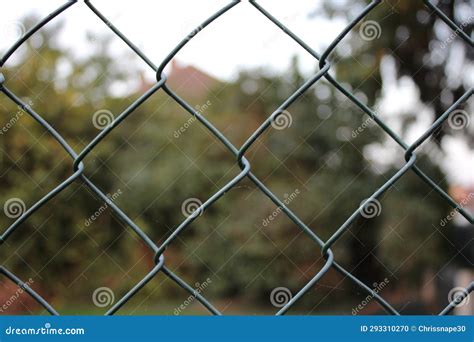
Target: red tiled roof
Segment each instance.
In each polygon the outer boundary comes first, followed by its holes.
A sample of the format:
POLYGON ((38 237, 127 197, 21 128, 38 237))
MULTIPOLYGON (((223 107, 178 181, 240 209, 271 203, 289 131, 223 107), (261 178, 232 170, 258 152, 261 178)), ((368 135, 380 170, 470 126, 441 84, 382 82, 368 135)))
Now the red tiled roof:
POLYGON ((219 82, 219 81, 202 71, 191 65, 182 66, 173 59, 171 70, 169 74, 167 83, 172 89, 185 96, 195 98, 201 98, 206 96, 212 88, 216 86, 219 82))

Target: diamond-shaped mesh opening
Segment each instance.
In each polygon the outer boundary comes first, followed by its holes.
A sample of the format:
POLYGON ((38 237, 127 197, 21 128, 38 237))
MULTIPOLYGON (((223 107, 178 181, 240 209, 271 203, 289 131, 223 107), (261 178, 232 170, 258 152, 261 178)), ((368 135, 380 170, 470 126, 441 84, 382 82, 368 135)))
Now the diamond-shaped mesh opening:
MULTIPOLYGON (((67 179, 33 205, 14 204, 14 222, 2 235, 2 248, 8 248, 8 240, 28 224, 32 225, 35 217, 69 193, 69 202, 74 198, 72 183, 79 182, 112 212, 123 225, 123 230, 131 231, 144 246, 152 260, 146 274, 141 274, 134 288, 122 291, 109 304, 107 314, 115 314, 131 300, 137 300, 144 295, 143 289, 150 289, 149 283, 164 279, 179 287, 214 314, 225 313, 226 304, 214 305, 207 300, 206 291, 200 290, 202 279, 197 288, 182 279, 167 267, 167 251, 171 260, 178 260, 172 247, 189 234, 192 238, 192 230, 216 214, 217 203, 227 197, 229 192, 238 189, 244 179, 277 206, 279 219, 289 221, 310 240, 308 244, 322 254, 309 265, 301 265, 295 268, 304 269, 303 274, 311 273, 305 284, 291 290, 284 286, 271 290, 270 299, 277 302, 278 314, 283 314, 312 294, 316 286, 325 284, 325 278, 340 277, 369 295, 389 313, 398 314, 397 310, 382 298, 378 286, 381 280, 368 284, 355 275, 354 270, 338 263, 340 250, 334 245, 358 225, 369 224, 363 219, 373 219, 372 215, 384 204, 385 196, 392 196, 401 180, 413 171, 415 175, 423 180, 438 196, 472 223, 472 213, 467 212, 426 174, 418 166, 418 151, 449 117, 472 96, 472 89, 452 101, 452 105, 445 113, 438 113, 438 120, 409 144, 396 134, 364 101, 364 97, 338 82, 331 72, 331 55, 351 31, 369 21, 372 11, 388 10, 375 0, 364 8, 357 9, 352 20, 328 48, 320 53, 315 51, 256 2, 250 2, 257 10, 286 33, 293 40, 312 55, 319 66, 310 78, 297 83, 297 89, 283 98, 280 107, 270 109, 268 115, 262 117, 262 121, 256 123, 250 135, 243 134, 235 140, 227 139, 226 128, 216 126, 192 104, 187 103, 167 82, 165 69, 186 44, 215 21, 229 12, 240 2, 233 0, 208 18, 194 31, 182 40, 161 63, 156 65, 89 1, 84 3, 101 20, 157 75, 157 81, 151 84, 130 101, 126 101, 126 109, 120 113, 115 113, 105 121, 97 121, 102 126, 86 140, 68 141, 61 135, 60 122, 48 117, 48 108, 44 108, 45 112, 38 113, 30 108, 16 91, 8 87, 9 74, 0 74, 0 90, 8 100, 21 107, 42 126, 49 136, 56 141, 58 147, 69 154, 71 170, 67 179), (344 212, 345 219, 337 224, 338 228, 332 230, 329 238, 323 235, 307 221, 296 215, 286 201, 272 192, 252 165, 252 153, 262 139, 273 129, 279 130, 291 112, 292 105, 304 99, 306 92, 314 90, 321 99, 325 96, 320 84, 327 88, 335 87, 346 98, 360 109, 393 140, 405 151, 405 161, 374 189, 369 190, 369 196, 349 213, 344 212), (183 220, 168 227, 169 235, 156 238, 152 227, 144 227, 138 216, 128 216, 108 194, 106 184, 99 184, 89 173, 88 163, 96 151, 107 146, 107 140, 124 124, 158 92, 166 93, 166 97, 175 102, 198 121, 194 124, 203 128, 217 139, 217 143, 226 149, 226 155, 234 158, 234 172, 229 179, 219 180, 197 202, 195 197, 191 206, 182 206, 183 220), (289 298, 281 306, 280 299, 282 295, 289 298), (274 290, 283 291, 277 294, 274 290)), ((67 12, 77 1, 70 1, 65 3, 49 16, 41 20, 21 37, 3 56, 0 65, 4 65, 14 52, 31 40, 33 35, 47 24, 67 12)), ((111 288, 104 286, 94 290, 93 297, 99 307, 112 298, 111 288)), ((456 32, 460 28, 434 5, 425 1, 432 14, 438 17, 456 32)), ((52 313, 56 313, 45 300, 30 289, 29 294, 52 313)), ((25 284, 12 273, 3 268, 2 273, 21 287, 25 284)), ((284 139, 285 132, 276 132, 274 143, 284 139)), ((450 303, 441 313, 446 314, 454 307, 455 303, 450 303)), ((343 139, 347 139, 347 130, 342 129, 337 132, 343 139)), ((460 34, 461 38, 472 46, 472 40, 466 35, 460 34)), ((97 160, 105 169, 108 165, 98 155, 97 160)), ((263 235, 260 239, 265 239, 267 244, 271 244, 271 237, 263 235)), ((247 124, 245 120, 239 121, 243 125, 247 124)), ((246 266, 240 264, 233 267, 246 266)))

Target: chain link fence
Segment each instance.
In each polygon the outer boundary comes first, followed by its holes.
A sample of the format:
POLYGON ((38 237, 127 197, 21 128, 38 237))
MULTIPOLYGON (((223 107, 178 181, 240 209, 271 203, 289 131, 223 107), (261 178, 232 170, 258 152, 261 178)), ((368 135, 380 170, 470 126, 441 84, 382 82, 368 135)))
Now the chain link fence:
MULTIPOLYGON (((218 19, 224 20, 226 12, 230 11, 241 2, 233 0, 213 14, 179 43, 157 67, 154 63, 89 1, 85 0, 84 4, 139 56, 156 74, 156 83, 114 119, 80 152, 76 152, 56 130, 38 113, 8 88, 8 81, 0 72, 0 91, 42 126, 71 157, 74 172, 64 181, 16 218, 13 224, 6 229, 0 237, 1 245, 19 228, 21 224, 48 202, 74 182, 81 182, 86 186, 118 216, 148 247, 154 254, 154 266, 146 276, 142 279, 109 309, 105 315, 115 314, 152 279, 161 273, 185 290, 212 314, 220 315, 219 310, 198 291, 184 281, 166 266, 165 250, 200 215, 205 215, 205 211, 227 192, 246 177, 251 181, 296 225, 308 236, 321 251, 326 263, 312 279, 283 305, 276 314, 283 315, 303 296, 332 268, 359 287, 375 300, 388 314, 399 315, 398 311, 375 291, 357 278, 337 262, 331 248, 360 215, 369 216, 378 203, 378 198, 391 187, 406 173, 410 171, 414 172, 457 211, 473 225, 474 218, 459 204, 416 165, 418 148, 437 131, 446 120, 455 121, 460 119, 453 116, 461 105, 467 101, 473 92, 472 87, 458 99, 412 144, 407 144, 374 111, 359 100, 330 74, 331 69, 330 56, 341 41, 357 25, 368 35, 373 34, 374 27, 369 26, 370 22, 363 19, 383 0, 374 0, 369 4, 352 20, 320 55, 255 0, 249 0, 250 4, 268 20, 274 24, 317 60, 319 64, 319 71, 303 84, 276 109, 246 141, 241 147, 234 146, 226 136, 168 86, 164 69, 182 48, 201 31, 218 19), (405 165, 358 207, 353 213, 333 234, 328 240, 324 241, 296 215, 251 171, 251 165, 245 156, 246 152, 263 133, 276 125, 288 108, 312 86, 324 78, 359 108, 389 135, 405 152, 405 165), (157 245, 142 229, 97 186, 88 177, 83 160, 98 144, 140 106, 159 90, 163 91, 197 120, 218 139, 234 157, 241 170, 239 174, 203 203, 198 205, 182 223, 176 227, 161 245, 157 245)), ((17 49, 35 33, 75 4, 78 0, 69 0, 43 19, 23 35, 4 55, 0 60, 0 68, 4 65, 17 49)), ((0 271, 3 275, 15 283, 51 314, 58 315, 57 311, 25 282, 2 265, 0 271)), ((425 5, 442 20, 472 49, 473 41, 464 31, 429 0, 424 0, 425 5)), ((466 289, 456 294, 447 307, 441 311, 440 315, 448 314, 474 290, 474 281, 466 289)))

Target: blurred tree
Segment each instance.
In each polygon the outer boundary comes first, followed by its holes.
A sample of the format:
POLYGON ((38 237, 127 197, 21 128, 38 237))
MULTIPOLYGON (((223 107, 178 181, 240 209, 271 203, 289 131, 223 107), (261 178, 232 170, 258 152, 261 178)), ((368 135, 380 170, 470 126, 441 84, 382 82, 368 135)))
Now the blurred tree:
MULTIPOLYGON (((247 153, 253 170, 271 190, 283 199, 293 198, 288 205, 323 239, 329 238, 354 210, 400 167, 397 163, 384 169, 365 152, 384 140, 384 133, 369 124, 356 134, 362 123, 360 111, 339 96, 329 84, 321 80, 288 110, 293 124, 283 130, 270 128, 247 153)), ((239 172, 235 159, 206 129, 161 91, 141 106, 106 138, 86 159, 86 175, 106 193, 121 193, 114 201, 159 244, 185 219, 180 205, 191 196, 204 201, 239 172)), ((296 291, 321 267, 320 251, 248 181, 243 181, 196 220, 166 252, 168 265, 191 283, 211 276, 214 282, 205 295, 222 298, 242 296, 267 303, 269 291, 283 283, 296 291), (262 221, 276 210, 278 218, 267 227, 262 221)), ((1 248, 1 262, 24 278, 37 277, 37 286, 59 305, 88 297, 94 288, 106 284, 120 294, 135 284, 151 266, 151 257, 123 224, 108 212, 100 215, 89 225, 86 220, 103 206, 79 181, 25 222, 1 248)), ((95 49, 89 58, 78 60, 54 41, 54 34, 60 26, 39 31, 28 43, 20 62, 5 69, 6 85, 26 101, 58 130, 76 151, 80 151, 99 131, 93 124, 94 113, 105 110, 116 116, 142 93, 142 88, 118 97, 111 90, 116 83, 138 77, 130 62, 126 71, 108 49, 109 38, 90 40, 95 49)), ((369 284, 387 276, 383 266, 396 270, 400 259, 422 243, 431 226, 447 208, 446 203, 436 196, 426 197, 430 190, 409 173, 397 187, 387 192, 381 200, 382 211, 372 219, 360 218, 335 247, 338 260, 369 284), (409 244, 385 238, 398 228, 409 244)), ((287 74, 273 75, 261 70, 244 71, 234 82, 218 84, 203 98, 191 102, 238 147, 307 78, 298 71, 296 60, 287 74)), ((20 121, 1 136, 0 179, 1 188, 0 203, 17 196, 29 207, 72 173, 70 158, 44 130, 24 113, 20 121)), ((429 250, 420 258, 413 259, 403 270, 414 283, 422 277, 419 271, 443 256, 439 251, 429 250)), ((157 295, 170 299, 177 286, 159 284, 147 287, 141 295, 148 299, 157 295)), ((354 73, 364 76, 367 70, 352 62, 350 73, 346 64, 335 65, 338 78, 349 82, 354 73)), ((1 124, 5 126, 18 110, 4 96, 1 101, 1 124)), ((445 175, 426 158, 422 161, 423 169, 440 181, 445 175)), ((368 81, 361 89, 365 92, 376 95, 377 86, 368 81)), ((0 224, 4 231, 14 220, 1 215, 0 224)), ((312 299, 305 296, 303 305, 309 306, 312 299)), ((377 96, 370 96, 367 101, 373 105, 377 96)), ((436 235, 434 245, 440 241, 436 235)))
MULTIPOLYGON (((469 70, 472 70, 473 50, 462 38, 460 34, 448 26, 433 10, 426 6, 424 1, 396 0, 382 2, 370 12, 368 16, 355 28, 350 40, 346 40, 336 51, 333 59, 338 60, 338 79, 349 83, 368 96, 371 103, 380 96, 383 84, 380 69, 383 58, 388 56, 395 64, 396 80, 391 80, 398 84, 406 78, 413 81, 417 89, 417 95, 423 104, 433 111, 433 121, 444 112, 473 85, 469 70), (372 29, 364 38, 364 24, 369 22, 372 29), (358 61, 361 66, 356 73, 353 68, 354 61, 358 61)), ((432 2, 446 15, 469 37, 474 24, 472 3, 468 0, 441 0, 432 2)), ((369 1, 356 2, 346 1, 324 2, 325 12, 331 16, 341 15, 353 19, 369 1)), ((462 132, 472 148, 474 141, 472 127, 468 127, 462 132)), ((439 144, 447 130, 448 126, 442 126, 433 139, 439 144)), ((413 109, 410 115, 404 116, 406 125, 416 120, 417 111, 413 109)))

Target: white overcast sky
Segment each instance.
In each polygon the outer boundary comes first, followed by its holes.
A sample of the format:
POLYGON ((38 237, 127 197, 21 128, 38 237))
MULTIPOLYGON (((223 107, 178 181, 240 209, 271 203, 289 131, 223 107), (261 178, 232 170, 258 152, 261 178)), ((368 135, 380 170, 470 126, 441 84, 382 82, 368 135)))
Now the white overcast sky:
MULTIPOLYGON (((263 65, 283 71, 289 64, 293 55, 298 54, 301 58, 303 69, 314 70, 314 59, 264 17, 252 6, 244 1, 226 13, 204 30, 179 53, 178 60, 187 63, 191 63, 211 74, 224 78, 232 77, 240 68, 263 65)), ((132 41, 144 51, 155 64, 159 64, 175 45, 210 15, 225 5, 228 1, 205 0, 193 1, 188 0, 158 1, 136 0, 132 1, 116 0, 112 1, 96 0, 91 2, 132 41)), ((320 50, 331 42, 344 25, 345 21, 342 17, 331 20, 316 20, 307 16, 322 4, 322 1, 291 0, 291 7, 288 0, 264 0, 260 3, 295 31, 310 45, 320 50)), ((59 17, 65 19, 65 29, 61 34, 61 41, 67 46, 76 48, 80 46, 79 53, 87 53, 87 47, 84 43, 84 32, 88 31, 102 35, 108 29, 87 7, 83 2, 79 1, 59 17)), ((1 25, 4 31, 15 31, 13 27, 24 14, 34 13, 42 17, 65 2, 53 0, 40 1, 34 0, 18 0, 4 4, 0 13, 1 25)), ((117 51, 128 49, 117 38, 117 43, 114 47, 117 51)), ((1 39, 0 48, 4 49, 12 41, 1 39)), ((10 32, 9 36, 14 37, 14 32, 10 32)))
MULTIPOLYGON (((184 64, 191 64, 218 78, 231 80, 240 69, 260 67, 283 72, 289 65, 293 56, 298 55, 302 72, 315 71, 315 60, 247 2, 243 1, 198 34, 177 56, 177 60, 184 64)), ((229 2, 228 1, 200 0, 147 1, 143 0, 96 0, 91 2, 154 62, 157 66, 178 42, 210 15, 229 2)), ((317 51, 322 51, 330 43, 346 24, 345 18, 308 17, 310 13, 317 13, 324 1, 291 0, 262 0, 258 2, 317 51)), ((87 56, 89 47, 85 40, 85 32, 102 35, 109 30, 81 0, 59 16, 65 23, 64 30, 58 33, 60 42, 79 56, 87 56)), ((21 33, 20 18, 33 14, 42 18, 65 2, 60 0, 17 0, 4 2, 0 16, 0 55, 21 33)), ((451 182, 472 185, 474 181, 474 153, 458 140, 448 138, 444 142, 449 153, 443 164, 451 182)), ((411 103, 416 111, 416 90, 410 89, 410 83, 403 85, 385 84, 384 108, 394 108, 411 103)), ((430 123, 430 113, 420 111, 419 124, 411 131, 414 140, 430 123)), ((130 49, 117 38, 112 47, 113 53, 119 56, 130 49)), ((154 76, 144 63, 137 63, 148 73, 149 78, 154 76)), ((360 7, 353 5, 347 11, 357 11, 360 7)), ((394 79, 386 74, 384 80, 394 79)))

